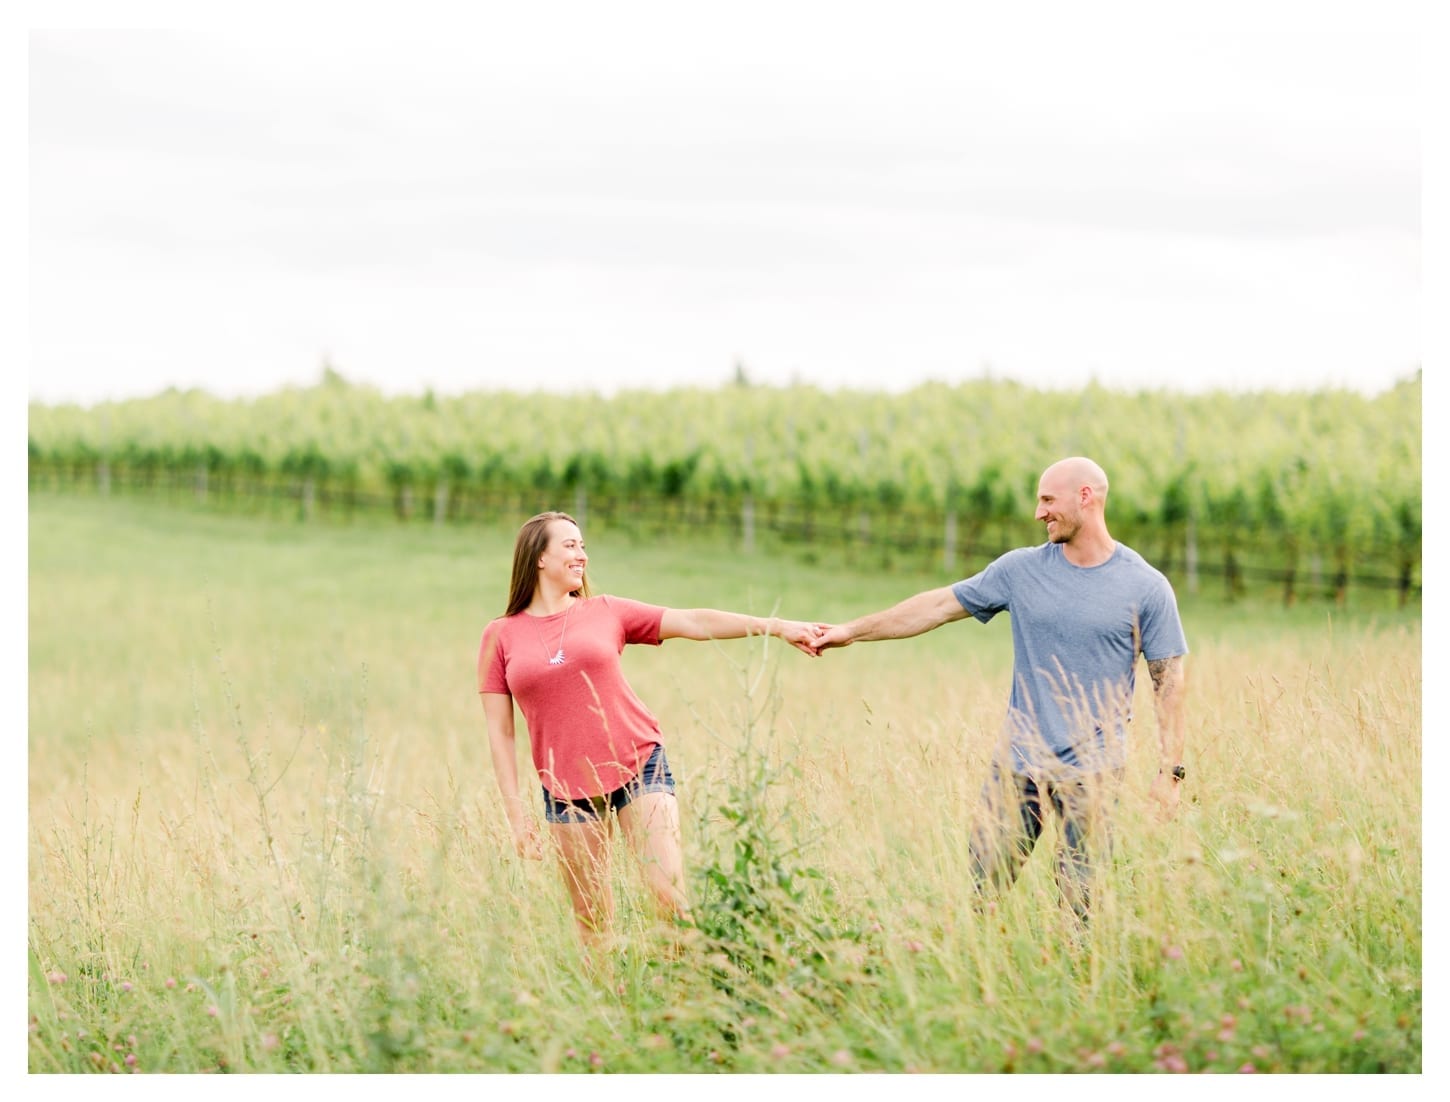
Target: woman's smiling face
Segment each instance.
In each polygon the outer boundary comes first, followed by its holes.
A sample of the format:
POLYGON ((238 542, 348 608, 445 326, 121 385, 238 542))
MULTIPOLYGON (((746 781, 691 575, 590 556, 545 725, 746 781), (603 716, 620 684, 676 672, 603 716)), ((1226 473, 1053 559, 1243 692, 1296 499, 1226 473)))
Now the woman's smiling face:
POLYGON ((538 565, 541 585, 545 580, 552 581, 567 592, 572 592, 581 588, 584 583, 588 559, 582 534, 576 525, 566 520, 556 519, 550 523, 548 544, 540 557, 538 565))

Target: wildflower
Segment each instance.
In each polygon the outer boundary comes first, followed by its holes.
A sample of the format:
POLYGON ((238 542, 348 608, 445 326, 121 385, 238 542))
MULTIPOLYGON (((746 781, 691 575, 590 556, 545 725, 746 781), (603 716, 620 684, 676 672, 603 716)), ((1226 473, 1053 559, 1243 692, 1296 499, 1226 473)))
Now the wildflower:
POLYGON ((1087 1055, 1084 1061, 1090 1068, 1100 1069, 1106 1066, 1107 1058, 1102 1052, 1092 1052, 1087 1055))
POLYGON ((1351 1037, 1352 1042, 1359 1042, 1364 1040, 1367 1035, 1365 1030, 1361 1029, 1357 1029, 1351 1037))
POLYGON ((137 1056, 133 1053, 128 1053, 124 1059, 126 1066, 134 1068, 137 1063, 137 1056))
POLYGON ((133 985, 129 982, 124 982, 120 985, 122 992, 129 992, 133 989, 133 985))
POLYGON ((1105 1051, 1109 1056, 1115 1059, 1121 1059, 1127 1054, 1126 1046, 1120 1041, 1111 1041, 1106 1047, 1105 1051))
POLYGON ((164 986, 168 989, 174 989, 177 985, 177 980, 173 977, 168 977, 164 982, 164 986))
POLYGON ((56 970, 48 973, 47 978, 52 985, 64 984, 67 980, 67 976, 64 972, 56 970))
POLYGON ((602 1056, 596 1051, 591 1051, 589 1058, 589 1063, 591 1067, 601 1067, 604 1062, 602 1056))
POLYGON ((842 1067, 849 1066, 852 1062, 852 1055, 847 1049, 838 1049, 832 1055, 831 1060, 834 1065, 842 1067))
POLYGON ((1312 1019, 1312 1010, 1306 1004, 1296 1004, 1284 1008, 1284 1014, 1286 1019, 1290 1021, 1296 1021, 1302 1024, 1306 1024, 1312 1019))
POLYGON ((1251 1074, 1256 1073, 1256 1066, 1251 1062, 1246 1062, 1237 1069, 1238 1073, 1245 1074, 1251 1074))
POLYGON ((790 1054, 789 1046, 781 1042, 778 1042, 772 1046, 771 1053, 772 1058, 778 1060, 782 1060, 790 1054))
POLYGON ((275 1050, 279 1045, 279 1039, 276 1034, 270 1033, 264 1033, 260 1039, 262 1050, 269 1052, 275 1050))
POLYGON ((1170 945, 1164 948, 1164 956, 1170 960, 1179 960, 1183 958, 1183 951, 1180 946, 1170 945))
POLYGON ((206 1009, 207 1016, 215 1018, 219 1015, 219 1008, 214 1004, 209 1004, 206 1009))
POLYGON ((1230 963, 1231 970, 1237 973, 1242 971, 1244 966, 1239 958, 1234 958, 1230 963))
POLYGON ((905 946, 908 952, 915 953, 919 953, 923 947, 922 942, 912 939, 907 941, 905 946))
POLYGON ((1028 1054, 1033 1055, 1040 1054, 1044 1048, 1044 1043, 1040 1038, 1034 1037, 1030 1037, 1027 1041, 1025 1047, 1028 1054))

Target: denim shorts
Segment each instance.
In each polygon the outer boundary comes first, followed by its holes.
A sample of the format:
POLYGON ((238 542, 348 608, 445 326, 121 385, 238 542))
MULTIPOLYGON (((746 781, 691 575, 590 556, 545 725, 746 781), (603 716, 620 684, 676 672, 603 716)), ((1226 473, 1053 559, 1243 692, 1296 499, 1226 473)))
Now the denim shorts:
POLYGON ((607 794, 603 795, 566 801, 553 797, 546 788, 542 788, 546 821, 551 823, 576 824, 599 820, 611 811, 616 813, 640 795, 647 793, 662 792, 674 794, 675 786, 663 745, 657 743, 639 773, 623 786, 607 794))

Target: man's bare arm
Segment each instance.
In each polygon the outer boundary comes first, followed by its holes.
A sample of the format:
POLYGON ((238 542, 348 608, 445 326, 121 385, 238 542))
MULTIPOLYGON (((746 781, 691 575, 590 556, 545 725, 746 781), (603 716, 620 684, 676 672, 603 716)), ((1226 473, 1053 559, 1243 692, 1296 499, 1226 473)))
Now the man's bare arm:
POLYGON ((1185 744, 1184 705, 1186 693, 1186 676, 1183 655, 1168 658, 1148 660, 1148 669, 1153 682, 1155 708, 1160 746, 1160 772, 1171 777, 1172 768, 1182 763, 1185 744))
POLYGON ((919 593, 888 608, 830 628, 815 642, 818 650, 846 646, 859 641, 874 641, 907 638, 932 630, 948 622, 965 618, 968 614, 954 594, 949 586, 919 593))

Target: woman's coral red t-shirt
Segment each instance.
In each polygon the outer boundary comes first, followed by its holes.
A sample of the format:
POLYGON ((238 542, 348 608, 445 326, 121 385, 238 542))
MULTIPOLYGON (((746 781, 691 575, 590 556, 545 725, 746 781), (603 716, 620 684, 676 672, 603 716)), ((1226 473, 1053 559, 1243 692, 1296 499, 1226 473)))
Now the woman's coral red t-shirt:
POLYGON ((527 726, 533 762, 543 786, 556 798, 568 800, 602 795, 620 788, 636 775, 661 738, 658 721, 627 684, 620 659, 626 643, 658 645, 664 608, 613 596, 578 599, 568 611, 540 618, 522 612, 490 622, 483 632, 477 664, 478 692, 509 693, 520 708, 527 726), (562 648, 564 663, 553 666, 549 660, 562 648))

